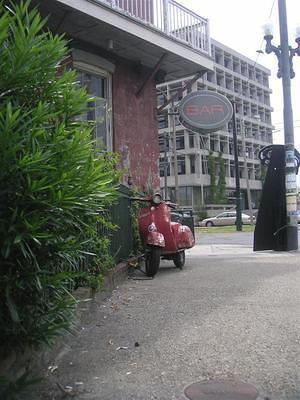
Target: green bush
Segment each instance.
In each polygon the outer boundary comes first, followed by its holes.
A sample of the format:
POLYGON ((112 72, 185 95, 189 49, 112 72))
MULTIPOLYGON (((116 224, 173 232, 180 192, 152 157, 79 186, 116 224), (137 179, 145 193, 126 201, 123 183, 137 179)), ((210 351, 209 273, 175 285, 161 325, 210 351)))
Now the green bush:
POLYGON ((116 159, 114 155, 93 156, 92 125, 79 121, 78 116, 85 111, 89 100, 85 90, 78 87, 75 71, 62 70, 61 62, 67 55, 66 41, 61 37, 48 32, 37 11, 29 9, 29 2, 21 2, 8 8, 0 1, 0 149, 0 242, 1 246, 0 263, 0 340, 8 349, 12 347, 19 349, 25 346, 36 346, 53 341, 57 334, 69 329, 72 322, 75 302, 71 292, 80 274, 101 273, 95 266, 95 260, 89 263, 82 262, 87 258, 101 257, 101 249, 97 232, 97 222, 103 223, 100 215, 116 194, 115 186, 118 180, 118 174, 115 170, 116 159))
POLYGON ((207 211, 203 209, 199 211, 198 214, 199 220, 201 221, 206 218, 208 217, 207 211))
POLYGON ((217 160, 219 167, 219 175, 218 184, 216 192, 216 203, 219 204, 225 204, 227 203, 226 190, 226 179, 225 166, 225 162, 223 156, 221 152, 219 152, 217 160))
POLYGON ((33 400, 33 395, 32 391, 37 384, 41 382, 40 378, 31 377, 29 372, 25 372, 18 378, 13 381, 7 379, 3 377, 0 377, 0 398, 3 400, 33 400))
POLYGON ((216 161, 212 151, 210 151, 208 157, 208 167, 210 178, 210 186, 209 197, 208 201, 211 203, 215 203, 216 199, 217 188, 216 177, 216 161))

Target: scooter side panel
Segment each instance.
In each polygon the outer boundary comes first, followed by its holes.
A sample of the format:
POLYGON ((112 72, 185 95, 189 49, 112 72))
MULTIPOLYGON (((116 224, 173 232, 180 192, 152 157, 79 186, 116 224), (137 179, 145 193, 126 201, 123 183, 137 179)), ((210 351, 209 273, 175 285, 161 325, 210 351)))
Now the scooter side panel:
POLYGON ((185 249, 192 248, 195 244, 194 236, 193 236, 192 232, 188 226, 179 224, 177 223, 172 223, 172 228, 174 236, 175 237, 177 238, 177 245, 179 249, 185 249))

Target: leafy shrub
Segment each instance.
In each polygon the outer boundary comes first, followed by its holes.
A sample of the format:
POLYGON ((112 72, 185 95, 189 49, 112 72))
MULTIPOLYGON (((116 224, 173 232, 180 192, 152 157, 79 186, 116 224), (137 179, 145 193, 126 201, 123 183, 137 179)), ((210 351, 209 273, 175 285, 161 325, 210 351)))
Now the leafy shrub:
POLYGON ((225 162, 223 156, 221 152, 219 152, 217 160, 218 161, 219 169, 219 176, 217 189, 216 194, 216 203, 219 204, 226 204, 228 200, 226 196, 226 179, 225 166, 225 162))
POLYGON ((210 182, 209 201, 211 203, 215 203, 216 199, 217 188, 216 177, 216 161, 212 151, 210 151, 208 157, 208 167, 210 178, 210 182))
MULTIPOLYGON (((29 2, 22 2, 7 9, 0 0, 0 48, 1 52, 0 73, 0 262, 0 341, 10 347, 36 346, 53 341, 57 334, 70 328, 75 302, 71 292, 78 277, 82 272, 83 260, 106 249, 100 246, 96 228, 102 212, 117 194, 115 188, 119 176, 115 170, 116 156, 104 154, 96 158, 93 151, 92 126, 79 120, 77 116, 84 112, 89 101, 86 91, 77 85, 75 71, 62 70, 61 62, 67 55, 66 41, 61 37, 48 32, 37 11, 29 9, 29 2)), ((85 273, 93 273, 95 259, 86 266, 85 273)))
POLYGON ((26 372, 14 381, 9 380, 3 377, 0 377, 0 398, 4 400, 33 400, 33 396, 32 391, 33 387, 42 380, 39 378, 34 378, 30 376, 29 372, 26 372))
POLYGON ((208 217, 207 211, 203 209, 199 211, 198 214, 199 220, 201 221, 206 218, 208 217))
MULTIPOLYGON (((143 251, 143 247, 139 231, 138 217, 140 209, 140 208, 144 206, 144 203, 143 205, 138 201, 132 201, 130 207, 130 213, 131 225, 133 241, 132 255, 135 256, 139 254, 143 251)), ((132 190, 129 195, 132 197, 139 197, 140 194, 136 191, 132 190)))

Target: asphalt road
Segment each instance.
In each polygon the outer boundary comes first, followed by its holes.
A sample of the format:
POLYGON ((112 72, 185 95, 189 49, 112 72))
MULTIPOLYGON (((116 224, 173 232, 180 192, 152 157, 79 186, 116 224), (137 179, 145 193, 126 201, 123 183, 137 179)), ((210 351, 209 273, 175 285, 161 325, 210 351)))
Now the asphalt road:
POLYGON ((253 238, 254 232, 234 232, 229 234, 227 233, 222 233, 196 234, 196 243, 200 245, 215 244, 220 244, 239 245, 253 247, 253 238))
MULTIPOLYGON (((236 232, 238 231, 229 234, 227 233, 214 233, 204 234, 200 233, 196 234, 196 243, 201 245, 203 244, 207 245, 208 244, 226 244, 239 245, 253 247, 253 240, 254 232, 236 232)), ((298 226, 298 241, 300 245, 300 226, 298 226)))
POLYGON ((212 236, 200 238, 201 244, 187 252, 187 261, 183 271, 176 270, 170 262, 165 261, 154 280, 128 280, 113 292, 112 297, 103 302, 94 303, 94 318, 80 327, 78 336, 72 339, 62 353, 51 363, 57 367, 49 377, 50 381, 40 398, 45 400, 62 398, 62 393, 56 386, 57 382, 64 388, 69 386, 76 390, 76 399, 99 400, 186 400, 183 389, 191 383, 213 379, 237 380, 253 384, 259 390, 259 400, 267 398, 271 400, 300 400, 300 273, 298 252, 276 253, 271 252, 253 253, 244 233, 216 238, 211 245, 212 236))

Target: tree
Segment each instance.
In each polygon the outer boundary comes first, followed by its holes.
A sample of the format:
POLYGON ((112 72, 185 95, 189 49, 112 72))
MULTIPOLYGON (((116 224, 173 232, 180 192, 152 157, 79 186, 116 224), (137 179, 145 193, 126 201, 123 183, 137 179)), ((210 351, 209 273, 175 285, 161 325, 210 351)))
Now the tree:
POLYGON ((57 334, 69 329, 72 323, 75 301, 71 293, 77 280, 89 272, 89 263, 84 262, 87 255, 93 258, 99 251, 99 239, 97 235, 97 221, 103 222, 103 211, 116 195, 118 176, 115 168, 116 160, 114 155, 94 156, 92 137, 93 125, 79 121, 78 115, 84 112, 90 100, 85 90, 76 84, 76 72, 62 69, 62 62, 68 55, 67 44, 63 37, 48 32, 36 9, 30 9, 28 0, 7 8, 0 0, 0 48, 1 52, 0 73, 0 262, 0 340, 8 349, 12 347, 36 346, 53 341, 57 334))
POLYGON ((217 203, 222 204, 223 204, 227 201, 226 194, 226 186, 225 169, 225 165, 223 157, 221 152, 219 152, 217 161, 219 166, 219 176, 217 190, 217 203))
POLYGON ((215 203, 216 201, 216 193, 217 189, 216 184, 216 162, 212 152, 210 150, 208 157, 208 168, 210 176, 210 185, 209 202, 211 203, 215 203))

